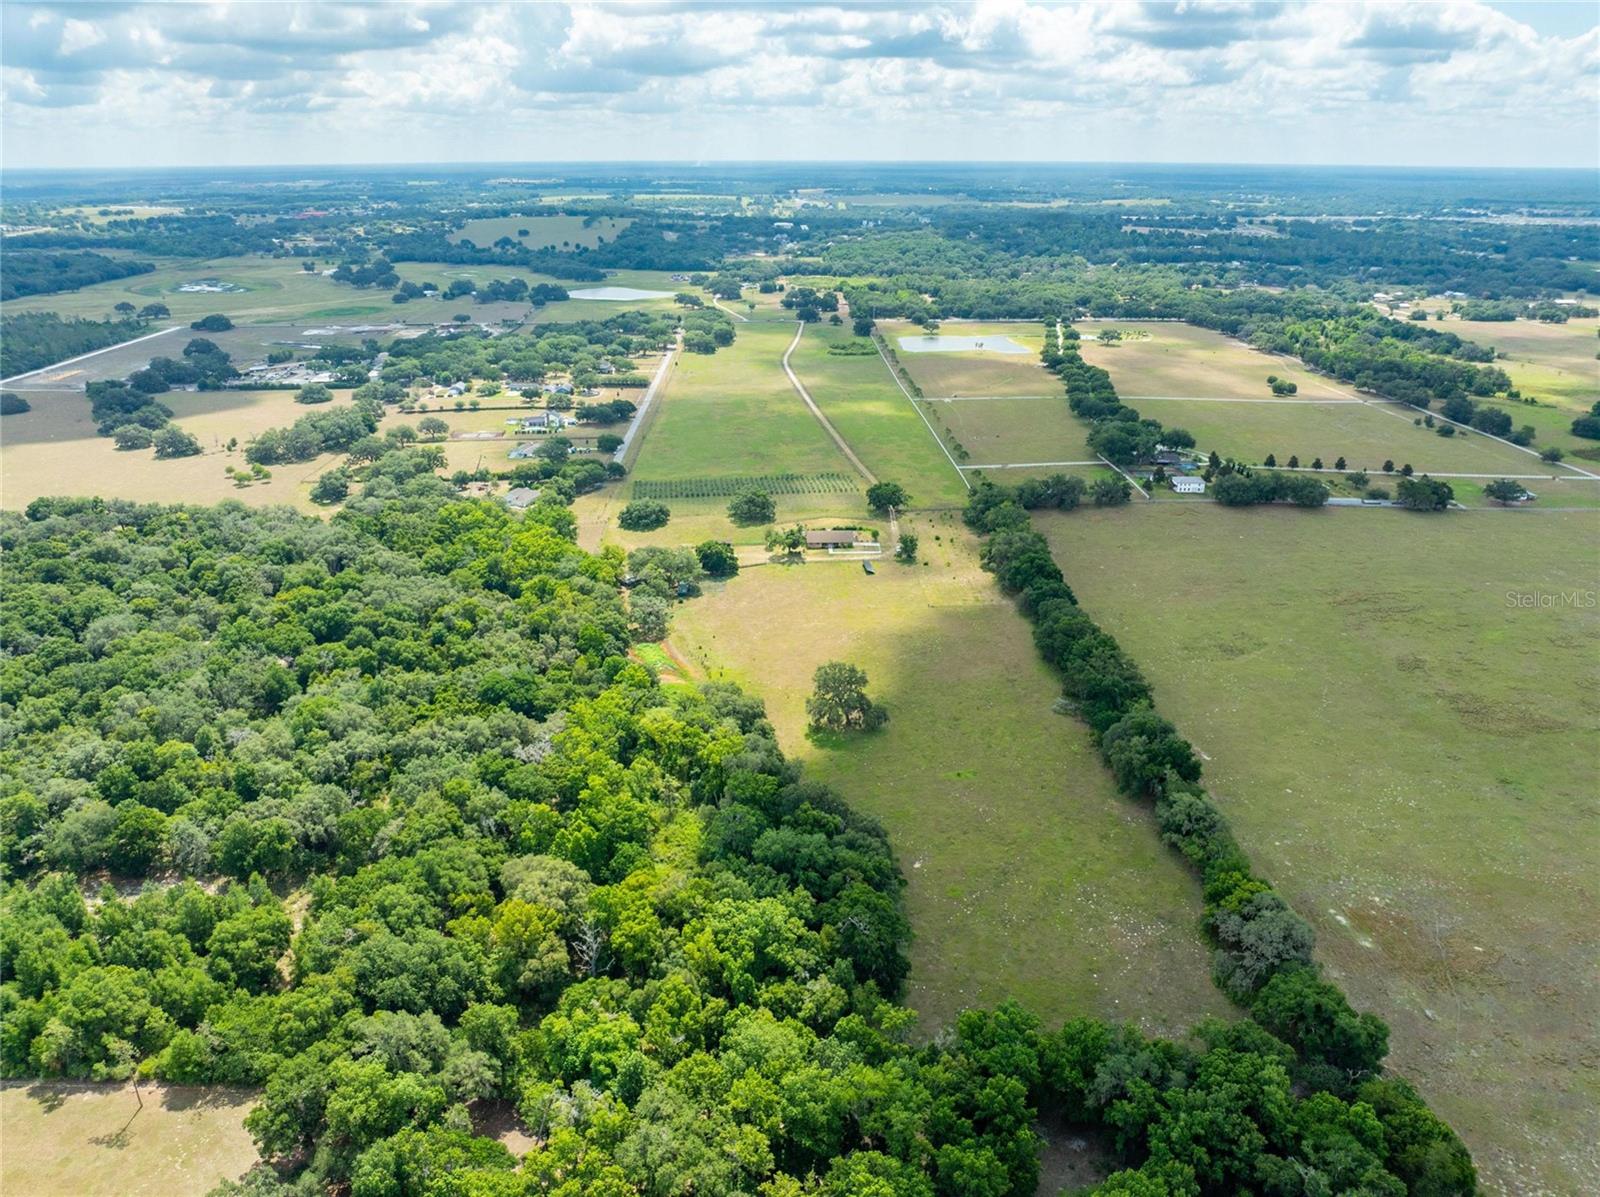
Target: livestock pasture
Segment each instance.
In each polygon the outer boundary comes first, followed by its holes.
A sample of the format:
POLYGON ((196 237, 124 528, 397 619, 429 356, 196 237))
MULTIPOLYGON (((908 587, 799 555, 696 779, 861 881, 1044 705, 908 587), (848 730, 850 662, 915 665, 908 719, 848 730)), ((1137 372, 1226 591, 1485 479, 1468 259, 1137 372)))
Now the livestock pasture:
POLYGON ((1350 396, 1350 389, 1314 373, 1295 360, 1266 353, 1220 333, 1184 323, 1165 321, 1094 321, 1075 325, 1084 339, 1080 350, 1086 362, 1106 369, 1123 400, 1137 406, 1143 397, 1270 398, 1267 376, 1272 374, 1297 385, 1299 399, 1350 396), (1113 328, 1123 332, 1124 338, 1113 345, 1098 342, 1100 332, 1113 328))
POLYGON ((1048 1021, 1087 1012, 1174 1032, 1206 1012, 1226 1015, 1197 932, 1198 888, 1159 841, 1148 813, 1118 797, 1081 724, 1052 710, 1058 685, 1036 656, 1025 623, 977 565, 974 541, 953 512, 902 518, 902 529, 918 534, 924 564, 881 563, 871 578, 847 561, 753 567, 678 607, 668 644, 707 676, 737 680, 763 696, 785 752, 886 826, 908 880, 908 912, 916 929, 908 994, 926 1035, 945 1027, 967 1006, 1014 997, 1048 1021), (871 692, 891 713, 884 730, 862 738, 807 737, 803 707, 816 666, 838 658, 865 668, 871 692))
POLYGON ((1401 405, 1363 402, 1313 403, 1234 402, 1142 399, 1130 403, 1142 416, 1159 420, 1164 426, 1185 428, 1195 436, 1198 449, 1252 464, 1261 464, 1269 453, 1283 466, 1293 454, 1304 467, 1320 456, 1329 468, 1342 456, 1350 468, 1378 472, 1386 459, 1398 466, 1410 463, 1418 473, 1561 474, 1567 470, 1542 463, 1537 457, 1482 434, 1463 431, 1447 438, 1412 422, 1423 414, 1401 405))
POLYGON ((1063 394, 1045 398, 996 398, 924 402, 921 406, 937 426, 948 431, 953 440, 965 449, 968 457, 961 459, 964 466, 1095 461, 1097 456, 1086 444, 1087 424, 1073 416, 1063 394))
POLYGON ((1465 1136, 1491 1189, 1507 1192, 1595 1192, 1600 1182, 1591 1115, 1600 1103, 1600 1014, 1592 968, 1598 952, 1594 863, 1600 852, 1593 811, 1600 705, 1593 683, 1593 648, 1600 631, 1593 564, 1600 549, 1600 512, 1461 512, 1431 517, 1389 509, 1331 509, 1314 513, 1170 503, 1037 517, 1084 608, 1121 642, 1155 684, 1162 710, 1206 758, 1207 784, 1261 868, 1317 927, 1320 958, 1359 1005, 1379 1011, 1393 1028, 1391 1060, 1465 1136))
POLYGON ((1595 357, 1600 348, 1600 318, 1580 318, 1559 325, 1525 320, 1501 322, 1446 321, 1445 330, 1494 349, 1504 356, 1494 363, 1507 373, 1523 394, 1556 404, 1575 413, 1586 411, 1600 399, 1600 361, 1595 357))
POLYGON ((1043 345, 1043 324, 1036 322, 949 322, 941 326, 943 333, 964 338, 1004 337, 1030 350, 1024 354, 969 350, 954 352, 914 352, 899 348, 900 338, 920 336, 921 328, 908 322, 884 320, 877 326, 899 361, 926 397, 1015 396, 1061 395, 1061 383, 1043 369, 1037 356, 1043 345))

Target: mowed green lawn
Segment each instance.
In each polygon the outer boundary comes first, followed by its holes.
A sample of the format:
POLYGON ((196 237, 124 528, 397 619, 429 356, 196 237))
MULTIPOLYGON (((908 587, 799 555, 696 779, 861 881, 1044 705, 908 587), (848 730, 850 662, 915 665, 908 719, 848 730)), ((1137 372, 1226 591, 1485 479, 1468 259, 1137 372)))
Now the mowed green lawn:
POLYGON ((739 323, 735 343, 710 355, 682 353, 661 394, 631 470, 633 478, 644 480, 783 473, 854 472, 793 389, 780 363, 794 332, 794 325, 739 323))
POLYGON ((1342 384, 1316 375, 1295 360, 1264 353, 1223 334, 1183 323, 1154 321, 1095 321, 1075 325, 1084 338, 1081 351, 1086 362, 1106 369, 1125 403, 1144 396, 1178 397, 1271 398, 1266 376, 1273 375, 1297 383, 1299 398, 1335 397, 1351 394, 1342 384), (1105 346, 1091 338, 1110 327, 1138 337, 1105 346))
POLYGON ((1600 513, 1477 512, 1427 516, 1392 510, 1244 510, 1175 503, 1040 517, 1069 581, 1087 610, 1123 644, 1155 684, 1158 704, 1206 757, 1206 780, 1257 863, 1318 928, 1320 957, 1356 1000, 1391 1023, 1393 1062, 1466 1137, 1492 1191, 1600 1192, 1593 1117, 1600 1104, 1600 1005, 1593 970, 1600 951, 1596 904, 1600 706, 1595 647, 1600 640, 1600 513))
POLYGON ((1342 456, 1351 470, 1380 471, 1384 460, 1392 460, 1397 468, 1409 462, 1417 472, 1547 475, 1568 472, 1487 436, 1462 432, 1448 438, 1411 422, 1421 414, 1397 405, 1350 403, 1331 404, 1142 400, 1134 404, 1142 416, 1159 420, 1164 426, 1185 428, 1195 436, 1198 449, 1258 465, 1270 454, 1281 467, 1293 454, 1305 468, 1320 456, 1328 469, 1342 456))
POLYGON ((922 328, 909 322, 884 320, 877 327, 925 397, 974 396, 1061 395, 1062 383, 1044 370, 1037 356, 1043 344, 1044 326, 1037 322, 949 322, 941 325, 940 335, 956 337, 981 336, 1006 336, 1030 349, 1029 354, 1006 354, 982 351, 958 352, 914 352, 899 346, 901 336, 923 336, 922 328))
POLYGON ((791 365, 825 415, 870 470, 881 479, 897 481, 911 493, 913 506, 941 506, 964 503, 968 491, 957 470, 877 352, 865 355, 841 355, 828 352, 828 345, 855 341, 848 329, 823 324, 809 327, 791 357, 791 365))
POLYGON ((4 1129, 4 1144, 0 1154, 0 1191, 25 1197, 200 1197, 224 1180, 237 1180, 258 1160, 254 1144, 241 1123, 256 1099, 252 1092, 218 1087, 144 1086, 142 1110, 131 1087, 81 1083, 7 1082, 0 1090, 0 1123, 4 1129))
POLYGON ((903 530, 919 534, 926 565, 903 566, 885 559, 870 577, 853 561, 750 568, 678 607, 669 644, 711 676, 736 679, 764 699, 786 753, 885 825, 909 884, 908 909, 916 934, 909 996, 927 1034, 948 1026, 961 1008, 1015 997, 1049 1021, 1088 1012, 1169 1032, 1184 1030, 1205 1013, 1227 1014, 1198 933, 1198 887, 1159 840, 1147 812, 1117 796, 1081 723, 1051 710, 1060 687, 1036 655, 1026 623, 977 565, 974 541, 953 512, 902 520, 903 530), (807 740, 804 707, 815 667, 833 658, 857 663, 869 673, 869 692, 891 712, 886 728, 866 738, 807 740))

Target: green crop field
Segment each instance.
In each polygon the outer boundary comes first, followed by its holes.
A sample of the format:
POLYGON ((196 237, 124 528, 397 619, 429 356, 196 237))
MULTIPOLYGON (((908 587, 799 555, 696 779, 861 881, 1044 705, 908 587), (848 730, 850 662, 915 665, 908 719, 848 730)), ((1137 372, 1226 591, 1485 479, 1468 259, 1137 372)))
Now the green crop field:
POLYGON ((936 425, 947 431, 968 453, 963 465, 1069 462, 1093 461, 1098 456, 1086 445, 1087 425, 1072 415, 1064 394, 1042 399, 1004 398, 924 402, 922 406, 936 425))
POLYGON ((6 1083, 0 1090, 0 1124, 4 1129, 4 1144, 0 1154, 0 1192, 36 1197, 198 1197, 222 1181, 237 1179, 258 1160, 256 1148, 241 1122, 256 1098, 248 1091, 216 1087, 144 1086, 142 1110, 131 1087, 61 1082, 6 1083))
POLYGON ((1085 361, 1108 370, 1120 396, 1128 403, 1142 396, 1241 398, 1271 398, 1266 376, 1274 375, 1297 384, 1299 398, 1347 397, 1351 392, 1341 384, 1315 374, 1296 361, 1265 353, 1217 332, 1182 323, 1154 321, 1098 321, 1075 325, 1083 336, 1082 353, 1085 361), (1104 345, 1090 338, 1111 327, 1123 332, 1125 339, 1114 345, 1104 345))
POLYGON ((1422 414, 1398 405, 1355 403, 1332 404, 1143 400, 1133 404, 1142 415, 1192 432, 1200 450, 1258 465, 1269 453, 1283 466, 1293 454, 1306 467, 1319 456, 1329 468, 1342 456, 1350 468, 1378 472, 1386 459, 1398 467, 1408 463, 1418 472, 1549 475, 1568 472, 1489 437, 1464 431, 1447 438, 1412 423, 1422 414))
POLYGON ((1006 336, 1030 349, 1028 354, 1005 354, 979 351, 963 352, 913 352, 899 347, 900 336, 922 336, 922 329, 909 321, 879 321, 878 330, 926 397, 976 396, 1061 395, 1062 383, 1044 370, 1036 355, 1043 345, 1043 325, 1038 322, 951 322, 941 326, 940 336, 1006 336))
POLYGON ((588 218, 576 215, 519 215, 470 220, 451 237, 452 241, 470 240, 479 247, 489 247, 501 238, 507 237, 530 249, 592 247, 613 239, 631 224, 632 220, 607 217, 588 218), (522 230, 527 230, 527 236, 520 235, 522 230))
POLYGON ((1466 1137, 1491 1188, 1506 1192, 1594 1192, 1600 1185, 1592 1116, 1600 1101, 1600 1026, 1592 971, 1600 946, 1594 914, 1595 862, 1600 856, 1594 801, 1600 704, 1593 682, 1600 613, 1596 598, 1600 513, 1481 512, 1426 516, 1391 510, 1241 510, 1178 503, 1039 518, 1081 603, 1131 653, 1155 684, 1161 709, 1206 757, 1207 782, 1247 849, 1319 932, 1319 956, 1358 1002, 1391 1022, 1394 1066, 1419 1081, 1429 1099, 1466 1137))
MULTIPOLYGON (((309 488, 319 475, 342 461, 342 455, 326 454, 310 461, 272 467, 272 480, 240 488, 224 473, 227 466, 247 468, 241 447, 266 428, 286 426, 314 409, 293 403, 293 391, 170 392, 160 398, 174 413, 174 423, 200 440, 204 451, 196 456, 158 461, 151 450, 119 452, 111 439, 97 435, 88 400, 81 391, 27 391, 33 411, 5 417, 0 433, 0 505, 15 511, 40 496, 94 496, 150 502, 216 502, 232 499, 256 506, 290 504, 310 511, 309 488), (240 446, 230 453, 225 444, 236 437, 240 446)), ((337 392, 336 402, 348 402, 348 392, 337 392)))
POLYGON ((881 562, 874 577, 845 561, 751 568, 678 607, 669 644, 709 675, 736 679, 763 696, 785 750, 861 809, 883 819, 909 882, 908 909, 915 929, 909 997, 926 1034, 945 1026, 963 1007, 1015 997, 1048 1021, 1087 1012, 1177 1031, 1206 1013, 1227 1014, 1227 1005, 1213 986, 1198 930, 1199 890, 1158 838, 1147 813, 1117 796, 1081 724, 1052 710, 1059 687, 1034 651, 1027 625, 976 564, 974 541, 952 512, 903 519, 903 530, 918 533, 926 566, 881 562), (815 667, 831 658, 852 661, 868 671, 871 692, 891 713, 882 732, 849 741, 807 739, 803 707, 815 667))
POLYGON ((791 365, 825 415, 876 476, 901 483, 911 493, 914 506, 935 506, 964 503, 967 490, 955 468, 878 353, 842 355, 829 352, 828 345, 854 341, 847 328, 822 325, 807 329, 791 358, 791 365))
POLYGON ((749 323, 738 325, 736 343, 711 355, 683 353, 665 385, 631 471, 638 481, 735 475, 850 473, 851 468, 791 386, 780 362, 792 336, 794 325, 749 323))

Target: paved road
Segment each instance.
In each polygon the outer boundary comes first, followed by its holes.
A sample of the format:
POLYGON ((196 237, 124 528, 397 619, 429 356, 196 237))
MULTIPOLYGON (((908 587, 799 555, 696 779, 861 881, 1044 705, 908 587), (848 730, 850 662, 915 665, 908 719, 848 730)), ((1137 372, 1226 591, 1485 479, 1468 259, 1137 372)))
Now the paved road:
POLYGON ((622 443, 614 453, 613 460, 626 464, 627 456, 634 443, 634 438, 641 428, 648 412, 681 348, 682 338, 680 331, 676 342, 666 355, 641 399, 634 417, 623 435, 622 443))
POLYGON ((31 377, 96 357, 102 354, 167 335, 179 330, 181 326, 173 326, 161 330, 99 349, 5 379, 0 380, 0 384, 7 385, 14 384, 31 377))
POLYGON ((798 322, 795 337, 783 355, 782 366, 795 390, 841 452, 852 464, 869 485, 876 484, 878 480, 859 458, 822 412, 790 366, 790 357, 800 341, 806 324, 798 322))

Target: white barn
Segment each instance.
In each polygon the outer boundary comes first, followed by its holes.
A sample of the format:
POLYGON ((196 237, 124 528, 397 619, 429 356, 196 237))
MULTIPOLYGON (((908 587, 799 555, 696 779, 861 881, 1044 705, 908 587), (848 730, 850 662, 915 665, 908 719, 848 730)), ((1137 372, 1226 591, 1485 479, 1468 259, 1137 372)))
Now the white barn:
POLYGON ((1172 478, 1171 484, 1174 491, 1181 494, 1201 494, 1205 492, 1206 484, 1203 478, 1192 476, 1177 476, 1172 478))

